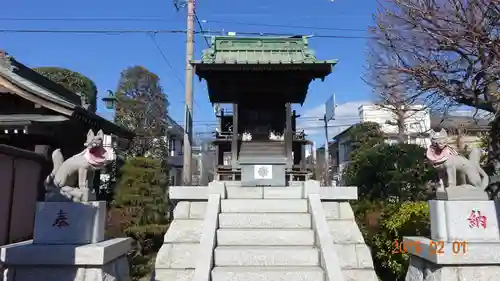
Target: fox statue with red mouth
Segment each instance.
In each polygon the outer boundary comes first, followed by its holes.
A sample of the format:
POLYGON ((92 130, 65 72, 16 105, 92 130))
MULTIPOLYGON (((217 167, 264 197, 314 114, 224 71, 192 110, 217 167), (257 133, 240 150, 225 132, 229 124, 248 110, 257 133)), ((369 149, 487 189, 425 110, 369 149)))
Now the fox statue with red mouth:
POLYGON ((95 136, 93 131, 89 130, 84 150, 64 161, 64 159, 60 149, 56 149, 52 154, 53 166, 53 170, 48 176, 45 181, 45 187, 47 192, 46 197, 46 201, 58 202, 62 201, 87 202, 90 200, 95 200, 92 186, 94 171, 104 168, 106 165, 115 160, 115 154, 113 148, 109 147, 104 147, 104 133, 100 129, 95 136))

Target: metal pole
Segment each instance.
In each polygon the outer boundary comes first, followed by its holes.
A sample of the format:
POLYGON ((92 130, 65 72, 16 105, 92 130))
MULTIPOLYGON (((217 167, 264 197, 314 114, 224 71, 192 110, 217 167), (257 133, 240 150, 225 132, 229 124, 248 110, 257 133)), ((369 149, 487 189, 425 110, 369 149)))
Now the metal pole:
POLYGON ((328 183, 329 179, 329 154, 328 135, 328 122, 325 114, 323 119, 324 123, 325 137, 325 158, 324 156, 325 162, 325 183, 327 187, 328 185, 329 187, 330 183, 328 183))
POLYGON ((183 173, 183 184, 188 186, 192 184, 192 172, 191 168, 192 154, 192 143, 193 99, 193 66, 190 64, 193 58, 194 40, 194 13, 195 9, 194 0, 187 0, 187 20, 186 43, 186 58, 185 91, 185 114, 184 137, 183 173))

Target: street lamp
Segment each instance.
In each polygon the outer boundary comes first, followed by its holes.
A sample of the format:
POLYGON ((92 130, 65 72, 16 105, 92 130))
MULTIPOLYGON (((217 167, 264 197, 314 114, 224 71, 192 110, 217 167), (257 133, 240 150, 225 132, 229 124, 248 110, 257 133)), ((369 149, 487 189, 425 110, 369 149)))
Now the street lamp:
POLYGON ((111 109, 115 108, 116 104, 116 97, 115 93, 110 90, 107 90, 108 96, 102 98, 103 103, 104 102, 107 109, 111 109))

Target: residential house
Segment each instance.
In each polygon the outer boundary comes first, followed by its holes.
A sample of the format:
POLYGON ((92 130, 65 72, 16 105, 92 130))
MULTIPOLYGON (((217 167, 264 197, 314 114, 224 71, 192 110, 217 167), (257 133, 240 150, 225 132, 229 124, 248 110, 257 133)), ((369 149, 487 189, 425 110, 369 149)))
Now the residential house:
POLYGON ((446 130, 448 135, 448 144, 460 150, 465 148, 466 146, 470 148, 474 147, 478 148, 481 144, 481 137, 489 132, 490 127, 489 124, 490 120, 483 118, 475 118, 471 116, 449 116, 445 118, 437 116, 432 116, 431 121, 431 128, 435 131, 441 130, 442 128, 446 130))
MULTIPOLYGON (((420 105, 415 105, 406 113, 406 117, 404 121, 405 127, 405 133, 409 143, 417 144, 423 146, 427 146, 430 142, 429 133, 431 126, 431 120, 429 111, 420 105)), ((373 122, 379 124, 383 133, 387 138, 386 142, 391 143, 399 142, 398 133, 398 128, 395 124, 396 116, 390 109, 374 105, 363 105, 358 108, 360 122, 373 122)), ((349 160, 349 156, 352 150, 351 145, 351 141, 349 137, 349 132, 352 126, 337 134, 334 138, 336 154, 336 160, 332 161, 337 165, 332 167, 334 174, 340 175, 347 164, 349 160)))
POLYGON ((205 186, 214 179, 215 163, 215 147, 208 142, 204 142, 204 143, 198 146, 194 146, 192 152, 192 184, 195 185, 205 186))
MULTIPOLYGON (((405 114, 405 118, 404 122, 405 128, 405 134, 407 138, 407 142, 424 146, 429 145, 429 138, 428 133, 431 127, 431 121, 429 109, 425 109, 423 105, 412 105, 409 110, 405 114)), ((378 123, 381 127, 382 132, 387 136, 387 141, 392 143, 399 141, 398 136, 398 128, 395 124, 396 120, 396 116, 393 110, 375 105, 366 105, 359 107, 358 112, 359 112, 360 122, 371 122, 378 123)))
MULTIPOLYGON (((163 141, 167 146, 168 181, 170 185, 181 185, 182 181, 183 155, 183 128, 170 117, 168 116, 165 118, 168 125, 167 135, 163 137, 163 141)), ((111 167, 111 166, 106 169, 104 173, 102 171, 100 176, 102 189, 106 189, 115 182, 116 172, 117 167, 111 167)), ((125 159, 123 152, 116 143, 116 137, 106 134, 103 142, 105 147, 114 147, 118 163, 122 163, 125 159)), ((149 150, 145 155, 146 157, 150 157, 155 154, 149 150)), ((160 138, 152 140, 156 142, 160 142, 160 138)))
POLYGON ((184 129, 170 117, 167 115, 167 123, 169 125, 166 138, 168 146, 168 158, 169 172, 168 170, 169 184, 172 185, 181 185, 182 181, 183 157, 183 149, 184 129))
MULTIPOLYGON (((480 142, 480 136, 489 130, 489 121, 485 119, 475 119, 469 116, 456 116, 440 117, 432 114, 422 106, 416 105, 411 107, 416 111, 408 113, 405 122, 405 134, 407 138, 407 142, 427 147, 430 143, 431 131, 440 131, 443 127, 448 133, 449 138, 448 143, 453 146, 460 148, 478 146, 480 142)), ((390 110, 374 105, 367 105, 359 107, 359 112, 360 122, 372 122, 380 124, 382 131, 386 137, 386 142, 391 143, 395 143, 399 141, 398 136, 398 128, 393 124, 396 121, 394 113, 390 110)), ((347 165, 349 161, 349 156, 352 151, 351 142, 349 138, 349 132, 353 126, 351 126, 334 137, 336 152, 333 156, 337 159, 332 161, 336 166, 333 165, 333 173, 340 178, 343 170, 347 165)))

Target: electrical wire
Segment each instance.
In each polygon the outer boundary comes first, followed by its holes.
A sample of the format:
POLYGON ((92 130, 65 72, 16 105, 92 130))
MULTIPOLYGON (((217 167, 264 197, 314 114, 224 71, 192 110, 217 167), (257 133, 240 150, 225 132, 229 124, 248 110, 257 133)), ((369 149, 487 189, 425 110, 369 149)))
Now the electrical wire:
MULTIPOLYGON (((68 22, 85 21, 91 22, 100 21, 116 21, 131 22, 164 21, 172 21, 175 19, 155 18, 85 18, 87 17, 79 18, 35 18, 37 17, 29 18, 1 17, 0 21, 70 21, 68 22)), ((268 27, 287 28, 317 30, 342 31, 357 32, 367 32, 367 29, 343 28, 335 27, 315 26, 299 25, 271 24, 251 22, 229 21, 211 20, 207 20, 206 23, 232 24, 236 25, 268 27)), ((454 31, 449 28, 439 28, 435 30, 442 31, 454 31)), ((428 31, 416 29, 412 31, 419 32, 426 32, 428 31)), ((392 28, 386 28, 386 30, 391 30, 392 28)), ((397 29, 399 27, 396 27, 393 29, 397 29)))
POLYGON ((176 74, 174 69, 172 65, 166 56, 159 44, 156 40, 155 35, 155 33, 151 33, 149 34, 148 34, 150 38, 161 55, 163 59, 170 69, 171 69, 172 73, 183 88, 185 85, 179 76, 176 74))
MULTIPOLYGON (((150 37, 165 62, 169 67, 171 69, 172 73, 176 78, 176 79, 180 84, 183 89, 185 86, 185 85, 180 77, 176 74, 174 69, 172 65, 166 56, 159 44, 156 40, 155 35, 155 33, 149 33, 150 37)), ((202 112, 204 112, 203 111, 200 106, 196 103, 196 101, 193 96, 193 102, 196 107, 202 112)))
MULTIPOLYGON (((159 18, 25 18, 5 17, 1 17, 0 21, 86 21, 90 22, 97 21, 112 21, 133 22, 156 21, 172 21, 171 19, 159 18)), ((314 26, 295 25, 275 24, 270 24, 250 22, 230 21, 211 20, 207 20, 206 23, 232 24, 239 25, 268 27, 289 28, 304 29, 319 30, 342 31, 364 32, 368 31, 365 29, 339 28, 334 27, 314 26)), ((201 28, 201 22, 196 14, 195 15, 196 19, 201 28)))
MULTIPOLYGON (((133 29, 111 30, 87 30, 57 29, 0 29, 0 33, 43 33, 76 34, 93 34, 114 35, 147 33, 164 34, 176 34, 185 33, 186 30, 156 29, 145 30, 143 29, 133 29)), ((288 37, 305 36, 311 38, 338 39, 374 39, 374 37, 368 36, 350 36, 338 35, 308 34, 284 33, 260 32, 242 32, 235 31, 235 35, 267 36, 279 36, 288 37)), ((224 31, 195 31, 194 34, 211 35, 217 35, 224 34, 224 31)))
POLYGON ((96 34, 113 35, 132 34, 136 33, 141 34, 147 33, 162 34, 166 33, 175 34, 175 33, 182 34, 186 33, 186 30, 178 30, 160 29, 154 30, 156 29, 133 29, 111 30, 84 30, 62 29, 0 29, 0 33, 50 33, 73 34, 96 34))
MULTIPOLYGON (((202 34, 207 33, 204 30, 202 25, 196 13, 195 12, 194 16, 200 30, 202 34)), ((203 39, 204 37, 205 42, 207 45, 207 47, 210 47, 210 44, 207 38, 204 35, 203 39)))
MULTIPOLYGON (((316 120, 323 119, 323 116, 304 116, 306 117, 301 117, 297 118, 297 120, 298 122, 302 120, 316 120)), ((350 120, 359 119, 359 117, 352 116, 340 116, 335 119, 335 121, 346 120, 350 120)), ((192 122, 217 123, 216 121, 206 120, 195 120, 192 122)))
POLYGON ((304 29, 317 30, 341 31, 363 32, 367 32, 367 29, 363 29, 341 28, 330 27, 314 26, 295 25, 273 24, 257 23, 249 22, 227 21, 211 20, 207 20, 206 23, 232 24, 238 25, 251 26, 271 27, 286 28, 304 29))

